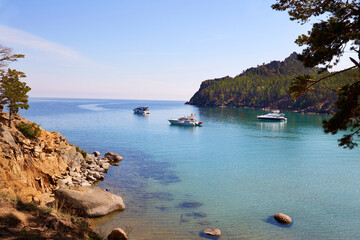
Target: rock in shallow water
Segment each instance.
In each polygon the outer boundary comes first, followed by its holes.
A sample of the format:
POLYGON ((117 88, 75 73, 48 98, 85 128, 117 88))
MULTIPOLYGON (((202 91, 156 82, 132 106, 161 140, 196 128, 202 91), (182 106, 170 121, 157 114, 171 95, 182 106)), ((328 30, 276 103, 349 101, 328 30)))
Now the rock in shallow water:
POLYGON ((61 188, 55 191, 55 197, 58 201, 63 202, 66 206, 71 208, 77 211, 82 215, 89 217, 96 217, 103 216, 113 211, 117 210, 121 210, 125 209, 125 205, 121 197, 111 193, 105 191, 100 188, 96 187, 78 187, 76 188, 61 188))
POLYGON ((221 230, 219 229, 210 228, 208 229, 203 230, 203 233, 207 235, 219 237, 221 234, 221 230))
POLYGON ((128 237, 124 230, 120 228, 116 228, 112 230, 112 232, 106 237, 110 240, 127 240, 128 238, 128 237))
POLYGON ((274 217, 279 223, 284 224, 288 224, 292 222, 292 220, 289 216, 282 213, 278 213, 274 215, 274 217))
POLYGON ((112 162, 119 162, 123 160, 123 156, 122 158, 121 156, 117 154, 112 152, 109 152, 105 154, 104 157, 105 158, 112 162))

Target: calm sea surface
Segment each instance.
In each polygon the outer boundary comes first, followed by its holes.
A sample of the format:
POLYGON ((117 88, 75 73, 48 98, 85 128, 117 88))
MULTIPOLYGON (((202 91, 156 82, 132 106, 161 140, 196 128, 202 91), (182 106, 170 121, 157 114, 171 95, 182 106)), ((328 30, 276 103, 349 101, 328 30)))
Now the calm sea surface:
POLYGON ((115 227, 132 228, 131 239, 202 239, 201 230, 210 227, 222 229, 222 239, 360 239, 360 165, 359 150, 345 150, 337 146, 337 136, 323 135, 321 122, 329 116, 286 113, 288 122, 260 122, 256 118, 262 111, 238 109, 201 108, 172 101, 72 99, 53 99, 31 98, 29 111, 22 111, 23 116, 40 124, 44 129, 59 131, 72 143, 91 153, 97 149, 103 154, 110 151, 118 153, 124 157, 119 167, 111 167, 105 179, 98 185, 122 196, 128 209, 95 220, 98 231, 105 233, 115 227), (192 128, 169 125, 167 119, 196 113, 198 120, 204 122, 203 127, 192 128), (293 218, 293 224, 287 228, 275 223, 270 216, 278 212, 286 213, 293 218), (151 113, 147 116, 133 114, 132 109, 140 105, 149 105, 151 113))

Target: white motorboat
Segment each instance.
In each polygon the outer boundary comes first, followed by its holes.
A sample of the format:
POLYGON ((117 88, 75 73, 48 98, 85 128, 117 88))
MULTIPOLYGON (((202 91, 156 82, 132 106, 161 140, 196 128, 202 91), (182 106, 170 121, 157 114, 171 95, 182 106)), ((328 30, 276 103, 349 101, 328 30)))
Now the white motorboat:
POLYGON ((194 113, 189 116, 184 116, 177 119, 170 119, 168 120, 171 124, 185 126, 202 126, 200 125, 204 122, 200 122, 196 121, 194 113))
POLYGON ((150 112, 148 106, 141 106, 137 107, 133 109, 134 113, 141 114, 149 114, 150 112))
POLYGON ((285 114, 281 113, 280 112, 279 110, 275 110, 270 113, 263 115, 257 116, 258 119, 261 120, 279 121, 287 121, 287 118, 285 118, 285 114))

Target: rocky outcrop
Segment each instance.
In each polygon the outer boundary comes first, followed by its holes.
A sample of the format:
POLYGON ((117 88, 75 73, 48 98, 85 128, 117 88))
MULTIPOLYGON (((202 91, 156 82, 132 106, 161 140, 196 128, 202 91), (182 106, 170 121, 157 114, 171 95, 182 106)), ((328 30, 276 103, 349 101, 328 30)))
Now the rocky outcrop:
POLYGON ((289 216, 282 213, 278 213, 274 215, 275 221, 276 219, 279 223, 284 224, 288 224, 292 222, 292 220, 289 216))
POLYGON ((31 202, 42 203, 44 194, 51 195, 52 191, 60 186, 90 186, 99 180, 103 179, 104 175, 113 163, 113 158, 117 159, 122 158, 111 153, 112 159, 105 158, 101 159, 99 152, 95 152, 96 156, 88 154, 85 159, 80 151, 66 140, 59 132, 51 132, 41 129, 41 136, 31 139, 27 138, 16 126, 21 123, 26 124, 33 123, 16 115, 13 121, 12 127, 8 127, 8 115, 5 113, 1 113, 0 118, 0 193, 12 197, 18 197, 26 202, 31 202))
POLYGON ((120 228, 116 228, 112 230, 112 232, 106 237, 110 240, 127 240, 128 238, 128 237, 124 230, 120 228))
MULTIPOLYGON (((3 113, 0 117, 0 193, 14 197, 18 197, 26 202, 33 201, 40 203, 42 199, 41 193, 50 193, 57 185, 57 181, 65 178, 68 174, 67 167, 78 160, 72 158, 73 148, 60 133, 41 130, 41 136, 35 139, 30 139, 24 136, 16 127, 19 123, 31 124, 32 123, 16 115, 11 128, 7 126, 7 115, 3 113)), ((76 157, 76 149, 74 154, 76 157)))
POLYGON ((88 217, 96 217, 103 216, 113 211, 117 210, 121 210, 125 209, 125 205, 121 197, 111 193, 105 191, 97 187, 79 187, 77 188, 61 188, 55 191, 55 197, 60 203, 64 203, 68 207, 77 211, 78 214, 88 217))

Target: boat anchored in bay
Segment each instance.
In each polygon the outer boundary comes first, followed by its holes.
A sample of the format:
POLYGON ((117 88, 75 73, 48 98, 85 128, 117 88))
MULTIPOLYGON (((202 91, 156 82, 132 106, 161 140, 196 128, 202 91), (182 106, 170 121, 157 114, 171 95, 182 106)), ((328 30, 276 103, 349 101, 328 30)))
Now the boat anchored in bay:
POLYGON ((285 114, 279 112, 281 111, 278 110, 273 110, 272 112, 264 115, 260 115, 256 117, 260 120, 279 121, 287 121, 287 118, 285 118, 285 114))
POLYGON ((168 120, 171 124, 175 125, 186 126, 194 127, 192 126, 202 126, 200 125, 204 122, 200 122, 196 121, 194 113, 189 116, 184 116, 177 119, 170 119, 168 120))
POLYGON ((150 113, 149 108, 148 106, 140 106, 138 107, 137 107, 133 109, 134 113, 139 114, 148 114, 150 113))

